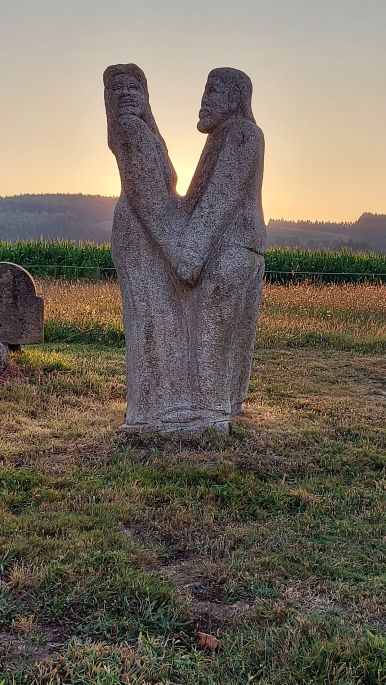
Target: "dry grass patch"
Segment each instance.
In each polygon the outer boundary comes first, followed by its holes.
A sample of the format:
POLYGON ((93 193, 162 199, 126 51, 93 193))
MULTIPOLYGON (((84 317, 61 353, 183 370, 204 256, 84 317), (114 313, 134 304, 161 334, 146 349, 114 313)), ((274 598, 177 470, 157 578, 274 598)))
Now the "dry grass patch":
MULTIPOLYGON (((304 284, 285 286, 266 284, 258 333, 259 346, 267 348, 288 346, 293 347, 327 347, 339 349, 354 349, 373 351, 385 349, 386 340, 386 309, 385 286, 365 284, 327 285, 319 286, 304 284)), ((46 301, 46 338, 51 341, 86 342, 104 342, 116 345, 123 344, 123 337, 120 292, 115 282, 74 282, 43 280, 41 285, 46 301)))
POLYGON ((106 349, 95 349, 91 356, 82 349, 65 346, 56 349, 52 346, 41 348, 25 348, 22 353, 12 354, 11 373, 2 380, 0 402, 0 460, 5 464, 9 462, 40 463, 46 462, 53 469, 60 468, 63 461, 68 469, 72 463, 76 465, 83 458, 99 458, 109 450, 113 434, 112 427, 118 427, 123 411, 125 394, 123 353, 111 353, 106 349), (12 373, 13 368, 21 369, 21 372, 12 373))

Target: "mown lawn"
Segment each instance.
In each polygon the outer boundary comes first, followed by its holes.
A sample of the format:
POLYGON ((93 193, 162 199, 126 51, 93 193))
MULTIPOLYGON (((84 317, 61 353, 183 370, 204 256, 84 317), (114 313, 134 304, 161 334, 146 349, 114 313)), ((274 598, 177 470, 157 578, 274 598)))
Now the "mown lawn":
MULTIPOLYGON (((281 301, 269 305, 293 324, 280 328, 274 340, 274 324, 266 323, 273 341, 257 348, 247 414, 235 422, 232 436, 224 442, 209 436, 191 444, 169 443, 155 438, 129 443, 118 431, 124 409, 124 358, 121 346, 56 341, 14 354, 11 367, 0 383, 0 685, 121 685, 134 684, 245 685, 379 685, 386 682, 385 503, 385 360, 382 354, 382 307, 363 299, 362 314, 374 322, 373 335, 359 345, 361 300, 359 286, 350 295, 359 322, 347 321, 344 340, 327 329, 318 347, 313 322, 323 306, 289 288, 282 290, 281 301), (197 630, 219 637, 221 647, 213 652, 199 646, 197 630), (315 313, 310 317, 295 307, 296 296, 315 313), (297 344, 293 343, 297 320, 303 322, 297 344)), ((337 299, 332 301, 322 321, 331 319, 348 293, 333 288, 337 299)), ((111 324, 100 318, 101 330, 111 324)), ((313 295, 323 299, 321 289, 313 295)), ((93 306, 86 298, 84 308, 93 306)))

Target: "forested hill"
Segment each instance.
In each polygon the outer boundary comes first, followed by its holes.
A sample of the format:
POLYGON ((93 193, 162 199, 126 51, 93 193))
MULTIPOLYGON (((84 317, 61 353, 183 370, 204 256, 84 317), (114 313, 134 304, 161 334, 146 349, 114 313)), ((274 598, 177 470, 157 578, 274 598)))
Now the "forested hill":
MULTIPOLYGON (((53 239, 57 238, 86 241, 109 242, 116 198, 111 197, 76 194, 42 194, 40 195, 24 195, 0 198, 0 240, 33 239, 48 238, 53 239)), ((272 246, 280 245, 307 248, 324 248, 337 249, 345 247, 355 250, 386 252, 386 214, 378 214, 364 213, 356 222, 336 223, 329 222, 289 221, 271 219, 268 223, 268 244, 272 246)))
POLYGON ((285 245, 291 247, 340 249, 345 247, 354 250, 386 252, 386 214, 379 214, 365 213, 355 222, 343 222, 339 223, 318 221, 314 222, 301 220, 295 221, 275 220, 271 219, 268 224, 268 232, 269 244, 273 246, 285 245))
POLYGON ((0 240, 9 240, 28 239, 37 240, 42 237, 53 239, 59 238, 85 241, 106 242, 110 240, 114 209, 116 198, 103 196, 75 194, 40 194, 38 195, 24 195, 0 198, 0 240))

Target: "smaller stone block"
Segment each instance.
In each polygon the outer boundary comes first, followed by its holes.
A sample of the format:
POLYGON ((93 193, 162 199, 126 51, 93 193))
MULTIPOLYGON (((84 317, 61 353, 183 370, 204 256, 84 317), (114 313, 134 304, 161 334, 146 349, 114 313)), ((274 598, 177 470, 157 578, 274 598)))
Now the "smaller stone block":
POLYGON ((34 344, 43 342, 44 336, 44 301, 43 296, 37 294, 35 282, 29 272, 19 265, 8 262, 0 262, 0 341, 12 345, 34 344))
POLYGON ((8 347, 4 344, 0 342, 0 375, 7 368, 8 364, 8 347))

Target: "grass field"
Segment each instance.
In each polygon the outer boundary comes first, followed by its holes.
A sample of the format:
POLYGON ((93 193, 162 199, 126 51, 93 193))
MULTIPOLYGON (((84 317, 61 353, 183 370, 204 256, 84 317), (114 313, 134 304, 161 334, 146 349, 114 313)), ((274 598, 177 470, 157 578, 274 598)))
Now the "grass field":
POLYGON ((45 281, 49 343, 12 354, 12 365, 0 382, 0 685, 156 685, 245 685, 379 685, 386 683, 385 502, 385 329, 384 290, 376 286, 267 287, 255 358, 247 414, 235 421, 231 437, 224 441, 209 436, 191 444, 169 443, 154 438, 129 443, 118 431, 125 405, 124 361, 118 292, 114 284, 67 284, 45 281), (200 647, 197 631, 209 632, 221 641, 216 652, 200 647))
MULTIPOLYGON (((258 343, 260 348, 285 347, 326 347, 336 349, 356 349, 360 351, 380 351, 386 347, 386 308, 385 287, 367 284, 338 286, 331 283, 322 287, 303 284, 284 286, 269 284, 265 286, 262 312, 258 332, 258 343)), ((124 341, 119 289, 116 283, 96 282, 98 283, 52 281, 47 279, 40 282, 39 287, 46 297, 46 340, 50 342, 84 342, 122 345, 124 341)))

